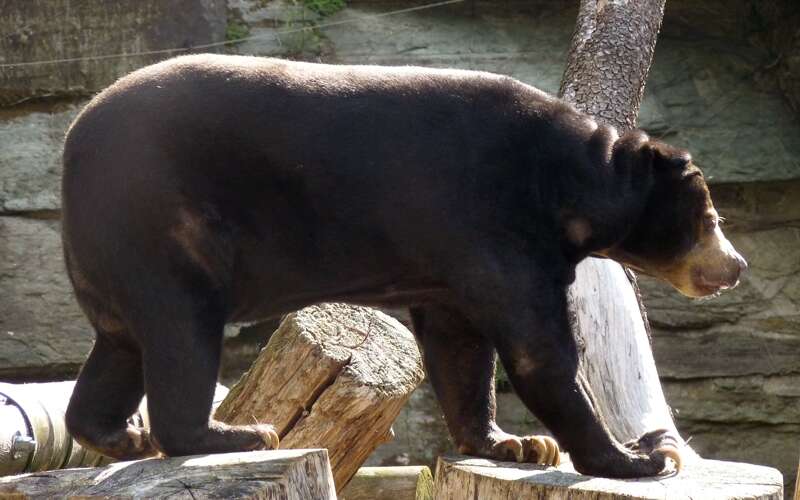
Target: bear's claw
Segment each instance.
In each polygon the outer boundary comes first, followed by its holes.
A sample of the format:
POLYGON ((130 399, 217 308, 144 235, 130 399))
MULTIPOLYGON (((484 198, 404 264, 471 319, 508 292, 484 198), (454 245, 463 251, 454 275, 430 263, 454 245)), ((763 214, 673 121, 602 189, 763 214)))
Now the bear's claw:
POLYGON ((511 456, 518 462, 529 462, 547 466, 557 466, 560 462, 560 453, 558 445, 554 439, 548 436, 530 436, 520 437, 512 436, 494 445, 492 449, 492 454, 494 458, 503 459, 511 456))
POLYGON ((280 439, 275 429, 272 425, 266 424, 259 424, 256 430, 263 442, 265 446, 263 449, 272 450, 278 449, 280 444, 280 439))
POLYGON ((557 442, 552 438, 548 436, 539 436, 545 442, 547 449, 547 465, 558 466, 560 463, 560 450, 557 442))
POLYGON ((670 458, 674 463, 674 467, 676 472, 681 472, 682 468, 682 457, 680 452, 676 446, 670 445, 665 445, 667 446, 660 447, 652 452, 655 454, 659 454, 666 458, 670 458))
POLYGON ((664 461, 667 458, 671 459, 674 463, 675 472, 681 472, 683 463, 681 452, 679 451, 680 441, 666 429, 659 429, 644 434, 638 439, 629 441, 625 443, 625 447, 632 452, 639 454, 643 454, 654 458, 657 457, 664 461))

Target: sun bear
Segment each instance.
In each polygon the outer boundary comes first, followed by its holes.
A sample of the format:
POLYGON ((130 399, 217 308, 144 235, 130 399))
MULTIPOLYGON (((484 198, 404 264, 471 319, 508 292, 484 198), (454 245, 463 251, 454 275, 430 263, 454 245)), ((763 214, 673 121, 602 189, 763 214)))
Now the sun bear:
POLYGON ((402 67, 338 66, 239 56, 191 55, 149 66, 122 78, 90 101, 68 130, 63 155, 63 238, 66 266, 79 303, 96 331, 96 342, 80 373, 66 416, 68 429, 84 445, 117 459, 277 448, 279 438, 270 424, 231 426, 209 419, 225 323, 264 320, 322 301, 409 307, 426 368, 455 443, 461 452, 492 458, 554 464, 560 452, 552 438, 508 435, 495 424, 493 369, 497 352, 521 401, 545 424, 582 473, 612 477, 655 476, 676 452, 668 436, 657 430, 626 447, 608 433, 577 376, 578 356, 565 294, 578 262, 589 256, 610 258, 670 282, 687 296, 705 296, 735 285, 745 263, 723 236, 703 177, 687 153, 632 131, 621 136, 560 100, 509 77, 480 72, 402 67), (144 394, 149 397, 150 432, 126 422, 144 394))

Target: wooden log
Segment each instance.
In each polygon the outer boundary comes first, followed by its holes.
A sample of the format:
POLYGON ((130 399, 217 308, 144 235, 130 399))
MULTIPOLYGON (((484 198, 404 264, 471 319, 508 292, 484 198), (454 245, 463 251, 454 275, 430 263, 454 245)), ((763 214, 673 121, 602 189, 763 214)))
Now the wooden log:
POLYGON ((194 499, 213 498, 267 499, 276 500, 336 499, 333 481, 326 450, 279 450, 154 459, 115 463, 101 468, 68 469, 0 478, 0 499, 55 498, 148 498, 161 497, 194 499))
POLYGON ((433 479, 430 469, 426 466, 393 466, 389 467, 361 467, 340 494, 338 500, 433 500, 433 479))
POLYGON ((232 389, 215 414, 217 419, 234 424, 264 422, 274 424, 281 439, 281 448, 327 448, 337 491, 341 490, 376 447, 392 438, 391 425, 401 409, 424 376, 419 352, 412 334, 395 319, 372 309, 342 304, 324 304, 303 309, 286 317, 250 369, 232 389))
POLYGON ((773 468, 748 464, 707 460, 696 461, 677 475, 625 480, 590 477, 576 473, 569 462, 563 463, 556 468, 506 462, 499 462, 462 456, 439 457, 436 470, 435 495, 436 500, 460 500, 466 498, 478 498, 482 500, 533 498, 581 500, 685 500, 693 499, 722 500, 746 499, 757 500, 783 500, 783 480, 780 472, 773 468))
POLYGON ((798 465, 798 469, 795 483, 794 500, 800 500, 800 462, 798 465))

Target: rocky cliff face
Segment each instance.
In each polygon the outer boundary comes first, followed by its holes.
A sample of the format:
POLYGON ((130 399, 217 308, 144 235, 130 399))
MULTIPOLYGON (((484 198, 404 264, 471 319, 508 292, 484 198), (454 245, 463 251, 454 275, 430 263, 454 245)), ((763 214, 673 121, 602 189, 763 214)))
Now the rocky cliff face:
POLYGON ((778 85, 795 111, 800 112, 800 30, 797 25, 800 20, 800 3, 790 0, 779 0, 772 2, 749 2, 750 14, 759 27, 757 36, 752 40, 754 44, 759 45, 767 49, 772 57, 772 61, 768 68, 775 75, 778 85))
POLYGON ((0 63, 21 63, 46 60, 62 60, 54 64, 27 64, 4 68, 0 76, 0 105, 8 106, 38 98, 85 96, 102 89, 127 72, 171 55, 179 55, 182 48, 224 40, 226 25, 226 4, 224 0, 125 0, 110 2, 72 2, 68 0, 56 0, 45 2, 21 2, 13 0, 0 0, 2 35, 0 39, 0 63), (177 49, 171 52, 160 52, 164 49, 177 49))
MULTIPOLYGON (((738 288, 710 301, 692 302, 643 277, 642 286, 653 328, 653 345, 663 382, 680 427, 702 455, 777 465, 791 482, 800 449, 800 158, 800 84, 798 9, 790 0, 775 2, 669 0, 639 124, 655 136, 689 149, 708 176, 720 211, 730 221, 727 230, 752 267, 738 288)), ((248 41, 221 49, 232 52, 291 56, 337 63, 406 64, 482 69, 508 74, 551 92, 557 90, 576 13, 574 2, 477 2, 365 19, 411 5, 394 1, 354 2, 344 11, 322 19, 310 10, 277 0, 127 1, 108 6, 102 3, 47 2, 46 10, 35 10, 37 3, 0 0, 0 43, 0 63, 148 51, 217 42, 228 36, 253 36, 248 41)), ((59 237, 59 159, 62 134, 87 97, 131 69, 169 55, 162 53, 0 69, 0 379, 37 380, 73 376, 93 341, 89 328, 71 297, 62 266, 59 237)), ((397 439, 374 455, 374 462, 426 461, 447 448, 446 433, 430 391, 423 386, 396 424, 397 439)), ((530 429, 532 419, 511 394, 500 396, 502 417, 509 429, 530 429)), ((252 343, 239 339, 230 367, 253 353, 252 343)))
POLYGON ((223 0, 188 1, 128 0, 108 3, 56 1, 48 2, 20 2, 0 0, 0 64, 13 65, 0 67, 0 378, 7 380, 34 380, 73 377, 91 347, 93 336, 75 302, 63 268, 58 217, 60 208, 60 155, 65 130, 87 99, 122 75, 138 67, 166 57, 169 53, 149 53, 164 48, 178 48, 225 40, 227 5, 223 0), (15 65, 19 63, 54 60, 61 62, 15 65), (104 57, 117 54, 138 54, 121 57, 104 57))

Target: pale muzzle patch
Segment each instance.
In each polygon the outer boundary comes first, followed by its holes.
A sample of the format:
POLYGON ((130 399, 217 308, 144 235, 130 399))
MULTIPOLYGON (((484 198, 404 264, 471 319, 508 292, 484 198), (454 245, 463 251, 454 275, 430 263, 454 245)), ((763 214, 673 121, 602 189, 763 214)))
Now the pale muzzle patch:
POLYGON ((709 235, 701 239, 695 246, 677 265, 657 274, 661 278, 673 285, 679 292, 690 297, 703 297, 713 295, 723 290, 735 287, 738 283, 741 272, 747 268, 747 264, 743 257, 738 253, 717 225, 709 235))

